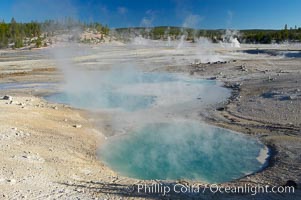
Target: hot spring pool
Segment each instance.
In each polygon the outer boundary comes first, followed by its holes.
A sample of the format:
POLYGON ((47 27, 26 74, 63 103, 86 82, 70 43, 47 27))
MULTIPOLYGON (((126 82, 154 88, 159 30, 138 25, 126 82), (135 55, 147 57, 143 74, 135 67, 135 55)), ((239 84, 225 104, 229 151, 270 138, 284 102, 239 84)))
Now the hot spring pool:
POLYGON ((117 109, 130 112, 145 109, 156 107, 167 107, 175 105, 185 104, 188 105, 196 102, 202 102, 202 104, 219 102, 227 98, 230 94, 230 91, 218 85, 217 81, 198 79, 194 79, 189 77, 166 73, 145 73, 137 71, 132 72, 131 70, 118 72, 113 71, 97 73, 96 71, 86 76, 92 77, 89 79, 79 77, 78 82, 75 88, 74 83, 67 82, 63 87, 62 91, 46 97, 47 100, 71 105, 76 107, 88 109, 117 109))
POLYGON ((218 183, 233 180, 260 169, 264 165, 257 158, 264 147, 264 145, 253 139, 243 135, 228 130, 202 124, 195 122, 179 122, 173 123, 150 124, 138 129, 139 130, 117 138, 112 138, 106 143, 102 147, 99 152, 102 159, 113 169, 125 176, 141 179, 168 179, 173 180, 182 179, 199 180, 211 183, 218 183))
POLYGON ((67 81, 60 92, 46 98, 51 101, 59 102, 82 108, 103 110, 111 116, 109 125, 114 128, 112 136, 103 144, 98 152, 101 159, 109 166, 117 172, 125 176, 141 179, 184 179, 199 180, 209 182, 222 182, 232 180, 261 169, 263 163, 258 161, 257 158, 264 146, 256 140, 237 133, 196 122, 192 119, 202 110, 202 106, 208 106, 225 100, 231 95, 228 89, 221 87, 218 82, 165 73, 148 73, 127 70, 123 71, 114 71, 88 74, 89 79, 77 77, 75 86, 67 81))

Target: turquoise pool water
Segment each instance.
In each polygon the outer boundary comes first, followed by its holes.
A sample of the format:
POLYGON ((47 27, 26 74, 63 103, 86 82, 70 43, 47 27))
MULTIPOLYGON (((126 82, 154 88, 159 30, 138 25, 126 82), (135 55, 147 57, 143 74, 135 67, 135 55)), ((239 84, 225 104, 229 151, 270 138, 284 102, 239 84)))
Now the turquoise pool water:
POLYGON ((77 107, 91 109, 99 109, 103 108, 108 109, 118 109, 126 111, 135 111, 156 106, 168 106, 172 104, 190 103, 190 102, 202 97, 204 101, 217 101, 230 94, 227 89, 217 86, 215 81, 197 79, 165 73, 160 73, 126 72, 120 73, 113 71, 111 72, 103 73, 99 74, 97 78, 94 77, 94 82, 83 82, 82 85, 80 79, 77 87, 71 86, 67 82, 62 91, 46 97, 47 100, 71 105, 77 107), (216 91, 214 93, 212 89, 216 91))
POLYGON ((260 151, 264 146, 257 141, 243 135, 228 130, 202 124, 195 122, 178 122, 175 123, 149 124, 133 132, 118 138, 111 138, 99 151, 101 158, 114 170, 125 176, 141 179, 168 179, 173 180, 182 179, 199 180, 211 183, 218 183, 232 180, 243 176, 249 173, 259 170, 264 165, 257 160, 260 151))
POLYGON ((116 93, 116 92, 105 89, 106 90, 100 90, 97 95, 98 98, 95 98, 95 94, 92 94, 88 92, 82 92, 81 97, 76 94, 68 93, 58 93, 47 97, 48 100, 67 104, 76 105, 76 107, 85 108, 121 108, 129 111, 133 111, 141 109, 146 108, 152 104, 155 100, 156 96, 142 96, 116 93))

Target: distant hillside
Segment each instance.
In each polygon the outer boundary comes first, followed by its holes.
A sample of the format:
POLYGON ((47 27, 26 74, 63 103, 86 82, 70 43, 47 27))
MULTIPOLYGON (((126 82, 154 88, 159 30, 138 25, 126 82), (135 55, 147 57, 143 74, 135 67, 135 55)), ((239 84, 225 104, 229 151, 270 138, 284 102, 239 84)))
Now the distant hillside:
POLYGON ((191 40, 193 41, 196 37, 200 37, 201 36, 210 38, 215 41, 215 40, 222 39, 222 37, 224 30, 200 30, 189 28, 177 27, 157 26, 159 27, 147 28, 141 27, 119 28, 113 30, 117 33, 117 34, 120 39, 126 40, 134 36, 138 36, 140 35, 145 38, 148 38, 156 40, 158 39, 162 39, 166 40, 169 36, 171 39, 175 39, 181 36, 181 35, 185 35, 187 40, 191 40))
POLYGON ((232 37, 236 37, 241 43, 280 43, 285 41, 296 42, 301 42, 301 28, 296 28, 298 27, 287 29, 286 25, 283 30, 268 30, 254 29, 234 31, 228 31, 224 29, 211 30, 186 28, 180 27, 175 27, 159 26, 151 28, 138 27, 120 28, 114 29, 116 36, 121 39, 126 41, 131 37, 140 35, 145 38, 156 39, 160 39, 167 40, 169 36, 169 38, 173 39, 178 38, 182 35, 185 35, 187 40, 191 40, 192 41, 196 38, 201 37, 205 37, 209 38, 214 42, 222 41, 226 37, 228 37, 230 32, 232 37))

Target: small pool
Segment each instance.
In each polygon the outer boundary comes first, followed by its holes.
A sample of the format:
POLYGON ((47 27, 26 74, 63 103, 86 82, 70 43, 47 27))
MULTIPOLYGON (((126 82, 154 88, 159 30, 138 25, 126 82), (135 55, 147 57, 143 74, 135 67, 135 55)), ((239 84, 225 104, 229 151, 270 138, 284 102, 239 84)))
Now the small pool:
POLYGON ((145 125, 133 132, 120 137, 115 137, 111 138, 102 147, 99 151, 100 157, 113 169, 122 175, 134 178, 143 179, 167 179, 171 180, 186 179, 204 181, 210 183, 219 183, 236 179, 245 175, 259 170, 264 165, 257 158, 264 146, 256 140, 240 134, 228 130, 194 122, 183 122, 179 121, 174 123, 161 123, 145 125))
POLYGON ((297 51, 281 50, 265 49, 250 49, 248 50, 243 50, 242 52, 249 54, 266 54, 272 56, 283 56, 289 58, 301 58, 301 51, 297 51))

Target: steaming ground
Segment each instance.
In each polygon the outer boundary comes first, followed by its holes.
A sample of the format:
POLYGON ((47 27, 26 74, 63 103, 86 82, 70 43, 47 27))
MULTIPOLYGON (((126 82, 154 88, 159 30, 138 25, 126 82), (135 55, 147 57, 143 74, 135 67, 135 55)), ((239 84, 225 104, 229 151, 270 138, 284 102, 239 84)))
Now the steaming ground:
MULTIPOLYGON (((81 70, 111 70, 117 67, 133 67, 143 71, 182 73, 196 77, 215 79, 225 82, 227 86, 233 90, 233 94, 228 103, 210 106, 197 112, 200 119, 212 124, 247 134, 272 147, 273 153, 269 167, 260 172, 223 185, 261 184, 282 185, 288 180, 293 180, 300 185, 300 163, 301 96, 300 89, 301 71, 299 58, 289 58, 264 54, 252 55, 236 51, 260 48, 265 49, 300 50, 300 46, 252 45, 236 48, 219 44, 212 44, 206 41, 195 44, 183 43, 179 48, 179 43, 160 43, 144 40, 130 45, 116 45, 88 46, 75 44, 64 54, 59 55, 59 47, 29 51, 1 51, 0 83, 1 95, 11 95, 13 100, 0 100, 0 140, 1 146, 0 177, 1 197, 5 199, 83 199, 158 198, 156 194, 144 195, 128 189, 132 184, 153 182, 126 178, 118 175, 103 165, 96 157, 97 146, 105 140, 105 134, 110 131, 110 127, 94 127, 101 120, 104 126, 111 116, 101 115, 45 101, 41 97, 59 89, 64 78, 62 72, 70 70, 76 73, 69 76, 79 87, 94 81, 82 75, 81 70), (71 57, 71 62, 66 58, 71 57)), ((296 194, 263 194, 255 195, 259 199, 300 199, 299 189, 296 194)), ((207 199, 220 198, 241 199, 241 195, 215 195, 205 194, 207 199)), ((253 196, 245 195, 244 199, 253 199, 253 196)), ((179 197, 174 193, 168 198, 179 197)), ((190 199, 189 194, 180 197, 190 199)))

